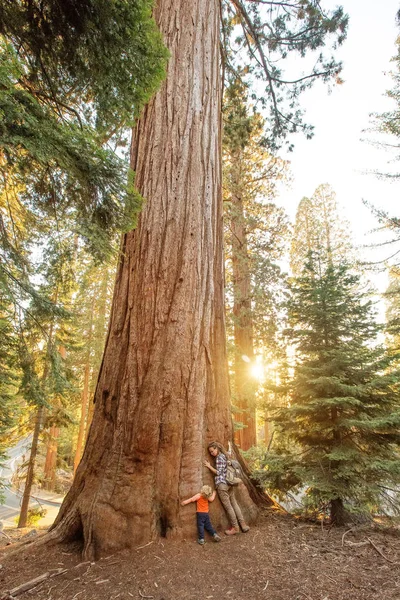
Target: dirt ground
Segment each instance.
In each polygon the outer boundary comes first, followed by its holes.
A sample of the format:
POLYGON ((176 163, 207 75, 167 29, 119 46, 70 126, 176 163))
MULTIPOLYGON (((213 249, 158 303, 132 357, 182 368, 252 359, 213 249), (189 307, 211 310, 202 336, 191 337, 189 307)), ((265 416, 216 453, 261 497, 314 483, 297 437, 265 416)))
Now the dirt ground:
POLYGON ((248 533, 224 538, 219 544, 209 540, 202 548, 194 540, 170 541, 165 539, 154 542, 130 552, 122 552, 94 563, 83 562, 77 543, 45 549, 31 544, 23 547, 15 555, 15 543, 2 548, 0 555, 0 598, 9 598, 9 591, 53 569, 58 569, 62 572, 47 579, 34 588, 17 595, 15 591, 11 597, 42 600, 117 600, 145 599, 162 600, 305 600, 400 600, 400 530, 383 528, 377 525, 359 526, 352 528, 329 528, 268 511, 248 533))

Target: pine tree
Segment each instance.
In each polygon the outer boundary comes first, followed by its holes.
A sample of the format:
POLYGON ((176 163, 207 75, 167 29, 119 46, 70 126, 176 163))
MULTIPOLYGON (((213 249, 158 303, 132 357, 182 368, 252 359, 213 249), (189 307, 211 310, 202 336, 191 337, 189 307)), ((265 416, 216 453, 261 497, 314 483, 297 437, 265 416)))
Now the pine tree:
POLYGON ((388 345, 396 351, 400 349, 400 270, 398 266, 394 266, 389 269, 389 284, 384 296, 386 307, 386 316, 388 340, 388 345))
POLYGON ((352 249, 348 225, 341 217, 336 200, 336 194, 328 184, 321 184, 315 191, 311 198, 304 198, 300 201, 296 215, 290 258, 291 271, 295 275, 299 275, 302 271, 310 253, 318 249, 323 249, 324 253, 329 256, 330 260, 338 264, 342 261, 349 259, 352 249))
POLYGON ((265 132, 265 139, 270 149, 275 148, 292 133, 302 130, 308 138, 313 136, 313 127, 304 121, 304 115, 298 104, 299 97, 319 79, 341 83, 340 74, 342 64, 325 55, 326 48, 320 53, 312 69, 293 78, 285 73, 285 59, 289 56, 303 58, 308 53, 324 47, 332 34, 337 45, 342 44, 346 37, 348 18, 340 6, 331 11, 325 11, 317 0, 296 0, 291 3, 266 0, 221 0, 222 14, 222 48, 225 73, 235 76, 240 74, 244 81, 259 80, 264 81, 264 85, 253 86, 251 96, 265 111, 268 121, 268 125, 265 132))
MULTIPOLYGON (((18 362, 18 338, 12 326, 13 319, 12 306, 0 292, 0 468, 5 458, 7 447, 12 444, 21 411, 20 399, 18 391, 21 374, 18 362)), ((2 500, 2 480, 0 477, 0 504, 2 500)))
POLYGON ((293 378, 288 387, 290 402, 277 410, 276 421, 292 445, 290 452, 279 451, 280 464, 274 463, 271 471, 278 485, 277 471, 287 468, 284 486, 290 479, 292 484, 306 486, 305 505, 318 510, 328 505, 332 522, 343 524, 346 518, 346 511, 374 511, 379 504, 386 486, 400 480, 400 468, 397 445, 400 441, 399 370, 395 367, 394 358, 376 341, 381 328, 376 322, 373 303, 359 276, 346 264, 334 265, 328 256, 311 254, 302 274, 291 281, 288 308, 289 327, 285 335, 295 350, 293 378))

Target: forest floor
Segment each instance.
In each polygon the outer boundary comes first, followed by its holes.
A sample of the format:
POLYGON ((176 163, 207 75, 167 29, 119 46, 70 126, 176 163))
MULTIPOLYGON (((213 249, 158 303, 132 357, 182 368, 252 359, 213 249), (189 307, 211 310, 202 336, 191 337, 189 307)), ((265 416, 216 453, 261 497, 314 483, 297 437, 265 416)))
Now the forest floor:
POLYGON ((11 597, 4 593, 54 569, 59 569, 60 573, 47 578, 32 589, 11 596, 23 600, 129 600, 133 599, 177 600, 400 600, 400 529, 384 528, 379 524, 340 528, 332 528, 303 521, 290 516, 268 511, 248 533, 226 537, 218 544, 210 540, 202 547, 193 540, 159 540, 130 552, 125 551, 92 563, 83 561, 77 543, 46 548, 32 544, 23 546, 15 553, 15 543, 0 549, 0 598, 11 597))

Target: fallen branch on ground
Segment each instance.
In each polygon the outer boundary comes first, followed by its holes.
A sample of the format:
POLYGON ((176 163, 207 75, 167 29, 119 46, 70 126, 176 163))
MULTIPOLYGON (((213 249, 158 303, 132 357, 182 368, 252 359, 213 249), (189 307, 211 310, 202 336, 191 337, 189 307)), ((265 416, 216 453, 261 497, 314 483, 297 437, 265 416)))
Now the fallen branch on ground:
POLYGON ((37 586, 41 583, 48 579, 62 574, 68 570, 60 568, 58 569, 51 570, 35 578, 8 591, 0 597, 0 600, 9 600, 37 586))
POLYGON ((378 553, 383 558, 388 562, 392 564, 400 564, 386 557, 372 541, 371 539, 367 537, 368 542, 372 545, 372 546, 378 553))

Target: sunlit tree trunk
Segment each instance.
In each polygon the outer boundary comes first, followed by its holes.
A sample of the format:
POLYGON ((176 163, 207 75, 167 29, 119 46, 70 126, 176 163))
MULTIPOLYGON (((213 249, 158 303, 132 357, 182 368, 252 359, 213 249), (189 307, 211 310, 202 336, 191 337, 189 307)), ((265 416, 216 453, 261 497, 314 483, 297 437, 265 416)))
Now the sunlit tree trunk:
POLYGON ((84 376, 83 388, 81 396, 81 411, 78 434, 77 443, 74 459, 74 473, 75 473, 81 459, 83 448, 83 444, 84 442, 88 416, 89 389, 89 385, 90 369, 89 357, 87 356, 85 361, 84 376))
MULTIPOLYGON (((242 450, 246 450, 257 444, 256 427, 255 386, 251 378, 251 365, 254 360, 253 330, 251 296, 251 276, 250 261, 246 236, 246 225, 243 204, 240 192, 240 172, 234 173, 236 168, 232 167, 234 192, 231 196, 231 218, 230 222, 231 236, 234 329, 235 353, 234 373, 235 393, 235 404, 237 411, 235 415, 235 420, 244 426, 235 432, 235 440, 242 450)), ((240 168, 240 156, 236 165, 240 168)))
POLYGON ((92 345, 93 329, 94 309, 95 297, 93 296, 91 304, 88 337, 86 344, 87 345, 87 349, 85 357, 84 374, 83 386, 81 398, 81 412, 76 449, 74 459, 74 473, 75 473, 81 459, 87 424, 88 414, 89 392, 89 385, 91 368, 90 361, 91 349, 92 345))
MULTIPOLYGON (((232 437, 224 321, 220 132, 221 89, 219 53, 219 0, 158 0, 155 15, 171 54, 167 78, 159 92, 146 108, 134 132, 131 164, 136 173, 136 184, 146 200, 137 229, 123 238, 107 342, 95 395, 95 410, 85 450, 72 487, 61 509, 52 534, 57 539, 69 539, 82 535, 84 540, 84 555, 88 557, 146 543, 159 536, 176 537, 194 533, 193 514, 180 506, 179 500, 198 491, 203 482, 212 483, 211 475, 203 465, 208 442, 216 439, 226 444, 232 437)), ((247 518, 252 519, 258 510, 244 487, 242 503, 247 518)), ((214 523, 219 526, 223 518, 222 506, 214 502, 214 523)))
POLYGON ((35 419, 35 424, 33 432, 30 454, 22 499, 20 514, 18 522, 18 528, 26 527, 28 523, 28 512, 31 492, 34 479, 36 459, 37 455, 39 438, 43 421, 44 411, 44 406, 39 406, 36 412, 35 419))
POLYGON ((60 428, 54 425, 50 428, 44 469, 44 477, 46 489, 52 491, 55 489, 56 477, 57 451, 58 453, 58 440, 60 433, 60 428))

